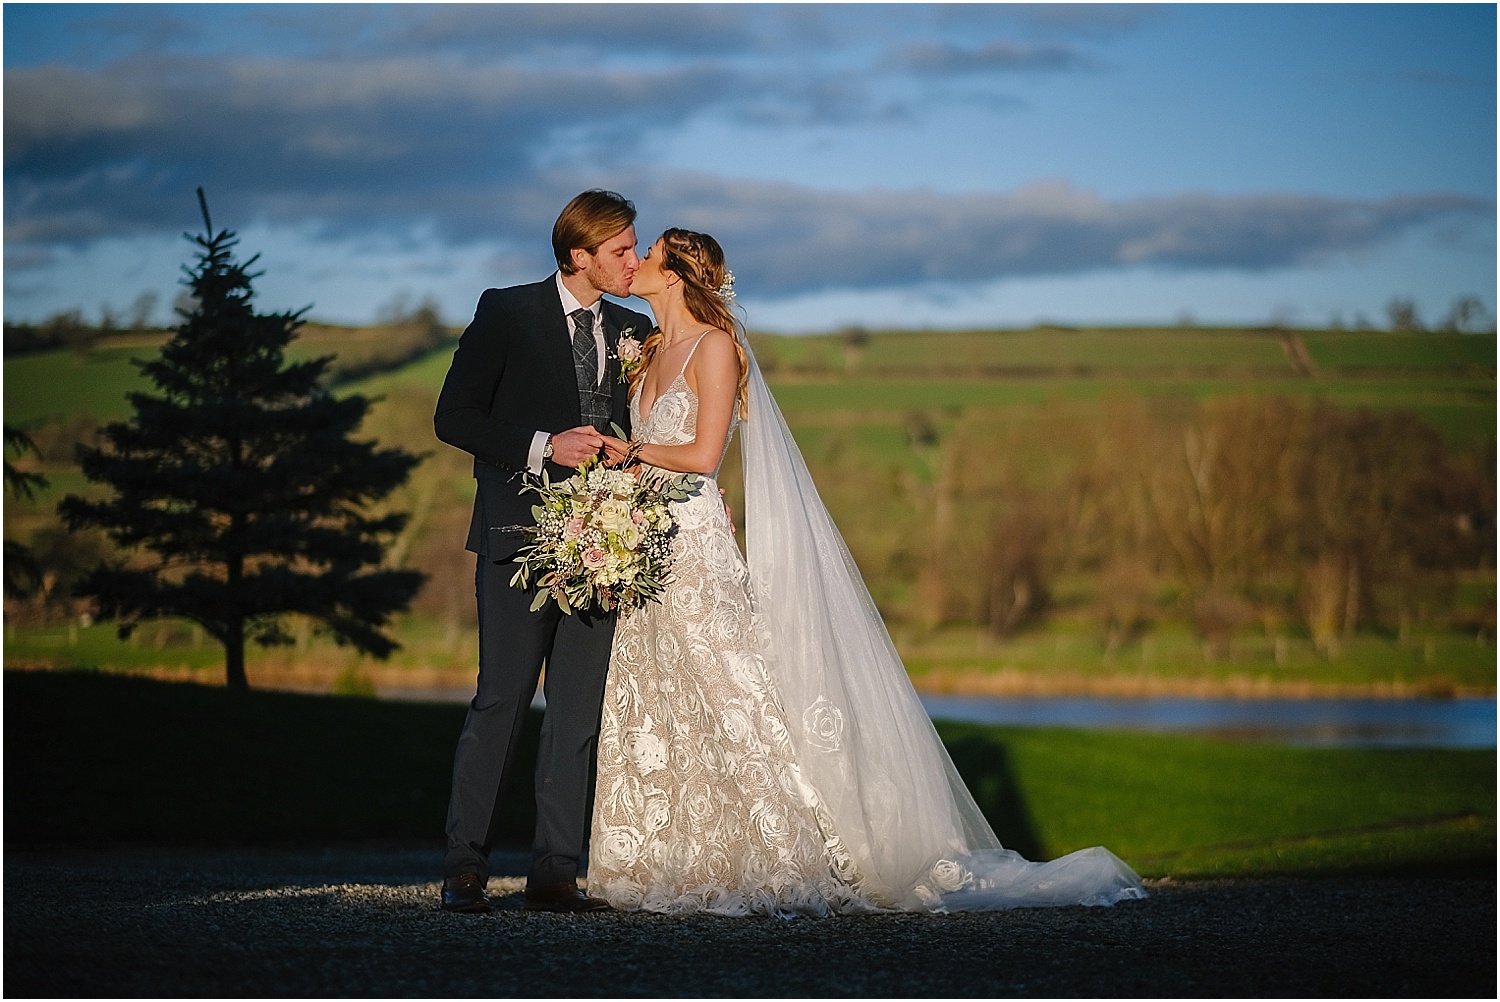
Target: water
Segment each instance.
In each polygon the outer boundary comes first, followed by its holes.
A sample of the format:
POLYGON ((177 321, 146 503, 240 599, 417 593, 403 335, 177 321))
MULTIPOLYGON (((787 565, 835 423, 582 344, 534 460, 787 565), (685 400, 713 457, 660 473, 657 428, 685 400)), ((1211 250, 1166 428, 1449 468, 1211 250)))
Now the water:
POLYGON ((1045 726, 1188 733, 1303 746, 1482 748, 1496 748, 1496 700, 1492 698, 1420 699, 1262 699, 1047 697, 1013 698, 922 696, 923 704, 934 719, 1023 726, 1045 726))
MULTIPOLYGON (((1496 698, 1416 699, 1270 699, 1031 697, 1006 698, 923 695, 922 702, 932 718, 980 723, 1185 733, 1304 746, 1369 747, 1496 748, 1496 698)), ((382 692, 385 698, 434 702, 468 702, 473 689, 436 688, 382 692)), ((539 691, 532 706, 545 706, 539 691)))

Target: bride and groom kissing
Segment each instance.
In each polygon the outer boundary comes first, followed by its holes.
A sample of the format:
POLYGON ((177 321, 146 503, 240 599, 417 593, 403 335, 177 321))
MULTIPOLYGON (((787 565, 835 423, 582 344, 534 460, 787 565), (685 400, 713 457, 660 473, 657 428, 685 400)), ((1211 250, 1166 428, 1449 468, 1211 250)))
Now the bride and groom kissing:
POLYGON ((1137 875, 1099 846, 1046 862, 1031 862, 1002 847, 954 768, 912 687, 856 566, 826 510, 732 312, 733 281, 719 244, 708 234, 670 228, 638 256, 634 205, 616 193, 591 189, 570 201, 552 228, 558 272, 538 283, 485 291, 456 350, 433 419, 438 438, 473 455, 477 493, 466 547, 475 553, 480 642, 477 686, 455 754, 441 907, 466 913, 490 910, 486 889, 500 805, 533 693, 545 664, 545 706, 535 778, 537 822, 524 898, 528 910, 577 912, 614 909, 792 916, 896 910, 940 912, 1067 904, 1105 904, 1146 895, 1137 875), (671 571, 660 600, 618 613, 564 611, 509 584, 533 514, 521 490, 525 473, 561 479, 601 453, 607 462, 696 475, 701 489, 675 505, 671 571), (742 558, 715 483, 719 465, 737 429, 743 454, 747 556, 742 558), (640 362, 622 373, 620 339, 642 341, 640 362), (644 298, 656 320, 602 298, 644 298), (577 882, 588 834, 588 894, 577 882), (587 810, 590 770, 597 766, 593 814, 587 810), (605 431, 625 428, 629 442, 605 431))

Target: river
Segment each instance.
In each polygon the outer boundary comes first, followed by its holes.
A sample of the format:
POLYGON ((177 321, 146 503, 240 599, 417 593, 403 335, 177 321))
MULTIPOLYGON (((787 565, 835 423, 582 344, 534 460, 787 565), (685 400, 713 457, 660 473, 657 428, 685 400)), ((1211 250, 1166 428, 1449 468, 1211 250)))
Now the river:
POLYGON ((1306 746, 1496 748, 1496 698, 1410 699, 1352 698, 1274 699, 1043 697, 1012 698, 923 696, 922 700, 932 718, 1020 726, 1045 726, 1187 733, 1306 746))

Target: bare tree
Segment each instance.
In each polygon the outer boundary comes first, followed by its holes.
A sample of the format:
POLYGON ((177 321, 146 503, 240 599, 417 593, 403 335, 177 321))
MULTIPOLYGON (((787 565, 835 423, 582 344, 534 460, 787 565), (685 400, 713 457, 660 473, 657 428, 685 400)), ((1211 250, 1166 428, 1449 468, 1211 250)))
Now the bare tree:
POLYGON ((1395 297, 1386 304, 1386 312, 1391 330, 1398 332, 1412 332, 1421 331, 1425 329, 1418 312, 1415 300, 1408 297, 1395 297))
POLYGON ((1477 333, 1494 329, 1493 321, 1483 303, 1476 296, 1466 295, 1457 300, 1438 329, 1445 332, 1462 333, 1477 333))

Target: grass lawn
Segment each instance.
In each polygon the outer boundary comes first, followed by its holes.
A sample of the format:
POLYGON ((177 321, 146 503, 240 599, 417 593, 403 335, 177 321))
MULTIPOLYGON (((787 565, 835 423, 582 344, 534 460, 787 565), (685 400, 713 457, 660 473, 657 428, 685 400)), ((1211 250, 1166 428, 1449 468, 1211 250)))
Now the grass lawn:
POLYGON ((1364 633, 1341 642, 1337 657, 1326 657, 1306 636, 1268 637, 1258 632, 1235 637, 1223 653, 1213 654, 1184 627, 1168 624, 1110 654, 1098 630, 1078 623, 1059 622, 1001 641, 976 628, 951 627, 928 635, 898 630, 896 638, 906 666, 916 684, 941 691, 945 675, 1002 671, 1037 677, 1069 676, 1080 679, 1162 679, 1247 680, 1283 687, 1298 683, 1395 692, 1419 689, 1432 693, 1493 693, 1496 679, 1496 649, 1493 642, 1451 632, 1433 633, 1401 640, 1364 633))
POLYGON ((1003 728, 944 723, 938 727, 960 770, 1002 839, 1021 849, 1029 829, 1045 856, 1103 843, 1147 876, 1195 877, 1281 874, 1494 872, 1496 759, 1493 751, 1309 749, 1188 737, 1057 729, 1003 728), (1014 775, 1012 789, 1002 779, 1014 775))
MULTIPOLYGON (((124 842, 219 844, 396 839, 441 841, 453 750, 465 708, 264 692, 235 695, 222 689, 94 673, 5 673, 6 841, 9 846, 124 842)), ((969 786, 1006 844, 1037 858, 1103 843, 1149 876, 1191 877, 1279 873, 1323 875, 1340 873, 1494 875, 1496 761, 1494 752, 1300 749, 1180 737, 1048 729, 998 728, 944 723, 939 728, 969 786)), ((504 841, 517 846, 527 843, 533 821, 530 776, 538 723, 534 716, 505 808, 504 841)))
POLYGON ((86 355, 57 351, 6 359, 4 366, 5 423, 15 425, 29 425, 48 419, 61 419, 83 414, 102 420, 123 418, 132 412, 125 394, 133 391, 148 390, 150 386, 130 359, 155 357, 156 347, 142 345, 129 352, 116 348, 86 355))

